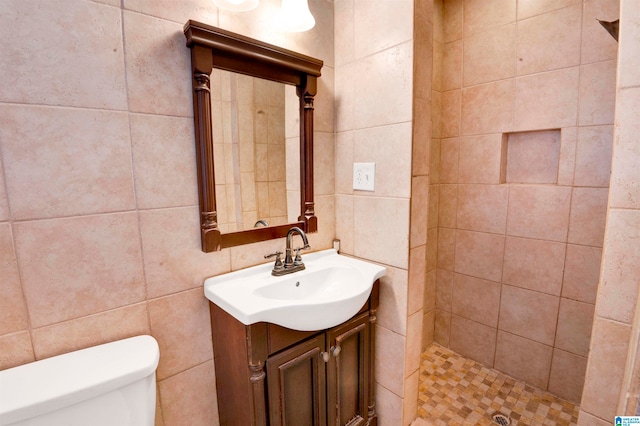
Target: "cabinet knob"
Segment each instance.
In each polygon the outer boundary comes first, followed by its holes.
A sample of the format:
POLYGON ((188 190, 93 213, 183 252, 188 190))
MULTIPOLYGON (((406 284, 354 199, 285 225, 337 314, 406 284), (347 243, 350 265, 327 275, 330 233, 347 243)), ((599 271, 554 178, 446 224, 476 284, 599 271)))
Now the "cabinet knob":
POLYGON ((320 354, 322 358, 325 363, 328 363, 330 359, 330 354, 327 352, 321 352, 320 354))
POLYGON ((336 357, 340 354, 341 350, 341 347, 339 346, 332 346, 331 348, 331 352, 334 357, 336 357))

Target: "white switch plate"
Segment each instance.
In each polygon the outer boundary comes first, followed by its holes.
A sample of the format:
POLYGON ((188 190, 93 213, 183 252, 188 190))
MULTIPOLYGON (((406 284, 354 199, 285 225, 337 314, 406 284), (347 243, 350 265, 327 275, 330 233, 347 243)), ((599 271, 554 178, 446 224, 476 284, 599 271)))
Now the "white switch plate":
POLYGON ((354 163, 353 172, 353 190, 375 191, 375 163, 354 163))

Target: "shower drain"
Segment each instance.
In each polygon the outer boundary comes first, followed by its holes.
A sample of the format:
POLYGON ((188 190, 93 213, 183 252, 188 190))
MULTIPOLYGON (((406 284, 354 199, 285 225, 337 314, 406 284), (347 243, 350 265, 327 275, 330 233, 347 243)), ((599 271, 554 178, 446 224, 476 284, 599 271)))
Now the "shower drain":
POLYGON ((492 415, 492 419, 495 424, 502 426, 507 426, 511 424, 511 419, 507 416, 503 414, 499 413, 496 413, 492 415))

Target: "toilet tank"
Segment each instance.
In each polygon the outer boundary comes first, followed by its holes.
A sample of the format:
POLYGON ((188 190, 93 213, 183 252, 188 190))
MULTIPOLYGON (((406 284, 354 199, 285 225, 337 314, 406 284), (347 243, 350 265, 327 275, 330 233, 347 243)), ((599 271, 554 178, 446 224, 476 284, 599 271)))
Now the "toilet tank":
POLYGON ((98 426, 154 426, 156 390, 155 372, 159 359, 159 349, 156 340, 151 336, 143 335, 101 345, 49 358, 5 370, 0 372, 0 426, 53 426, 57 425, 98 426))

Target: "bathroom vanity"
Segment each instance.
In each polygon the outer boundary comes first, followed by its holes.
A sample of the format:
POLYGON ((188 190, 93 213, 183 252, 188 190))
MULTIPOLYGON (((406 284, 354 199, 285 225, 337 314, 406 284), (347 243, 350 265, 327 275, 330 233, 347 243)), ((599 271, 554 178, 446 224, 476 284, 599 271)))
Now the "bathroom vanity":
POLYGON ((211 321, 220 423, 224 425, 257 426, 303 425, 307 426, 342 425, 356 426, 377 424, 374 397, 374 351, 375 343, 374 328, 378 304, 379 280, 376 280, 369 297, 357 314, 345 322, 332 328, 316 331, 299 331, 266 322, 245 325, 214 303, 210 303, 211 321))

